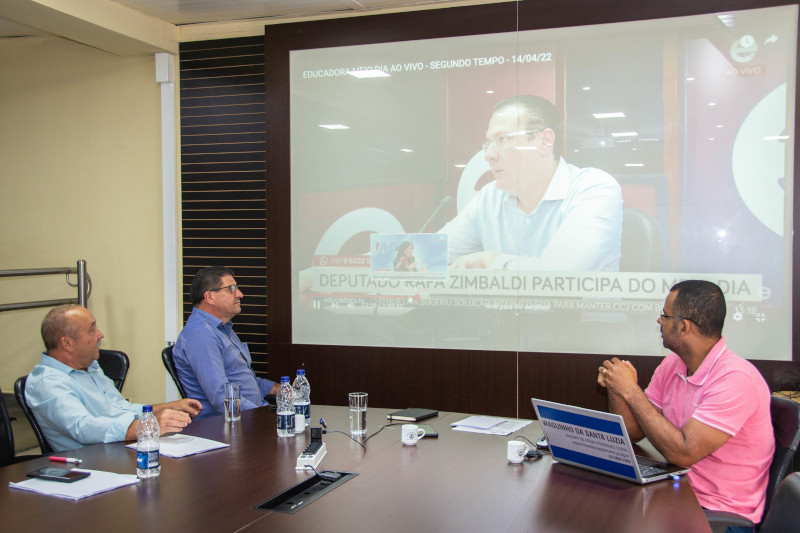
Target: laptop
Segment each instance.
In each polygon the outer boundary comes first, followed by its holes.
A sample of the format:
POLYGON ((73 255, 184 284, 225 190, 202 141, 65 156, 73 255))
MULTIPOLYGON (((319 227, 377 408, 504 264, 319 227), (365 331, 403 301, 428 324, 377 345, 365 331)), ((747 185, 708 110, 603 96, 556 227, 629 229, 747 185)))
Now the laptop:
POLYGON ((553 458, 559 462, 641 484, 662 480, 689 472, 689 468, 666 463, 635 455, 621 415, 591 410, 532 398, 532 403, 548 443, 553 458))

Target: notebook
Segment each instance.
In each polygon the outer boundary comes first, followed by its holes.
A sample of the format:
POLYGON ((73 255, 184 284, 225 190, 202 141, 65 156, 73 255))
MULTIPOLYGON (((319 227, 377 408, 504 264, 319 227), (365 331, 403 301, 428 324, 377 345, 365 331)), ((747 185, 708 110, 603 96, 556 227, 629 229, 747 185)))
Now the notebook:
POLYGON ((642 484, 665 479, 688 472, 688 468, 661 462, 634 455, 632 444, 621 416, 615 414, 591 410, 532 398, 532 402, 542 429, 548 441, 553 458, 560 462, 642 484))
POLYGON ((439 415, 438 411, 429 409, 419 408, 406 408, 406 409, 388 414, 387 419, 395 421, 403 421, 416 422, 439 415))

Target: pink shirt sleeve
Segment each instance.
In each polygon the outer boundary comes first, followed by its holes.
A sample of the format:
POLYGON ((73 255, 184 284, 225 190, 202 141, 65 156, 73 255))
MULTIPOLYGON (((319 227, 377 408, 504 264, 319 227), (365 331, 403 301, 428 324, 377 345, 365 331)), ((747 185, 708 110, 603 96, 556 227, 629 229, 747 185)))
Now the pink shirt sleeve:
POLYGON ((645 394, 648 398, 658 409, 663 411, 664 380, 674 373, 673 366, 670 362, 670 358, 666 357, 659 365, 656 369, 647 388, 646 387, 645 394))

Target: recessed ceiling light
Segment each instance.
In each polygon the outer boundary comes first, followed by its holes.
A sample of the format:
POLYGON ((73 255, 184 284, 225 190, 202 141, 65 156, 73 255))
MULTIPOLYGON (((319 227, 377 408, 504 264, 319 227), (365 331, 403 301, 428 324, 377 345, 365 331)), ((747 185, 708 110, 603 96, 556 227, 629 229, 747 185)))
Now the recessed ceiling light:
POLYGON ((454 164, 454 167, 457 168, 465 168, 466 166, 466 164, 454 164))
POLYGON ((624 118, 625 116, 624 112, 610 112, 606 113, 593 113, 593 117, 598 119, 611 118, 624 118))
POLYGON ((587 91, 591 90, 591 87, 589 86, 585 86, 581 88, 583 89, 581 90, 587 91))
POLYGON ((489 94, 494 94, 494 90, 487 90, 486 93, 489 94))
POLYGON ((779 135, 777 136, 767 136, 763 137, 763 140, 767 141, 774 140, 787 140, 789 139, 789 135, 779 135))
POLYGON ((625 166, 628 167, 642 167, 645 165, 642 163, 626 163, 625 166))
POLYGON ((634 131, 630 131, 628 132, 613 132, 612 131, 611 136, 616 138, 621 137, 637 137, 638 133, 634 131))
POLYGON ((350 129, 350 127, 342 124, 321 124, 318 126, 326 129, 337 130, 350 129))
POLYGON ((410 153, 414 151, 412 149, 404 148, 399 149, 403 152, 410 153))
POLYGON ((369 78, 386 77, 390 77, 390 74, 382 70, 373 69, 371 70, 357 70, 347 71, 346 73, 354 77, 361 79, 369 78))

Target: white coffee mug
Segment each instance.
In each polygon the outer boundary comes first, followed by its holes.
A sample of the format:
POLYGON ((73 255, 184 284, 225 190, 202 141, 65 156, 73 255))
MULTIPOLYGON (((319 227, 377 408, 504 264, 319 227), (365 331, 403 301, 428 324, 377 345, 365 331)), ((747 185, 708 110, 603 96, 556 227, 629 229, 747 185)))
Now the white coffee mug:
POLYGON ((402 427, 402 434, 401 438, 404 445, 416 445, 417 441, 421 438, 426 434, 425 430, 413 424, 403 424, 402 427))
POLYGON ((522 463, 525 459, 525 457, 530 448, 526 443, 520 440, 510 440, 507 444, 507 458, 510 463, 522 463))

